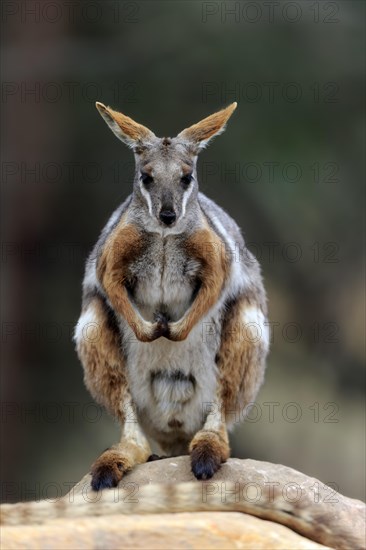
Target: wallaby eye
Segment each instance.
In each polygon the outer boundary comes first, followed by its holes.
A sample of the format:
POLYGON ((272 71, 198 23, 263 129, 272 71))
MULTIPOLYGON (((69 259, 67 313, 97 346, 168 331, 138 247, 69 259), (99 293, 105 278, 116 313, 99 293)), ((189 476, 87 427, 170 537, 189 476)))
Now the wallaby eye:
POLYGON ((146 186, 148 186, 154 181, 152 176, 149 175, 145 173, 142 173, 141 176, 142 183, 146 186))
POLYGON ((188 188, 188 187, 192 181, 193 177, 192 174, 187 174, 181 178, 181 182, 184 188, 188 188))

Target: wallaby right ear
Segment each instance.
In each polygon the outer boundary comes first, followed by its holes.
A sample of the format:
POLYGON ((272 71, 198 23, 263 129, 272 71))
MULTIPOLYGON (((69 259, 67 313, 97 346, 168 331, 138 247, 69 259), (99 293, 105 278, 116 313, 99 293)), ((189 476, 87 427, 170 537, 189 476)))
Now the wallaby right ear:
POLYGON ((112 109, 99 102, 96 102, 96 106, 99 112, 107 124, 116 136, 130 147, 134 149, 142 144, 147 145, 147 144, 157 138, 152 131, 123 114, 112 109))
POLYGON ((213 137, 222 133, 225 129, 227 122, 237 107, 237 103, 235 102, 227 107, 209 116, 179 133, 177 137, 182 138, 190 143, 199 151, 205 147, 213 137))

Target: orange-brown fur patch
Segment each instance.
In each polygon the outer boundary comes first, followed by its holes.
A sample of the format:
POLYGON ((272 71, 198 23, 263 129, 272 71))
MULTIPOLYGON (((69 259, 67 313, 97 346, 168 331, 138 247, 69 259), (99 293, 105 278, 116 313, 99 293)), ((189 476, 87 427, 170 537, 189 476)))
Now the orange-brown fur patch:
POLYGON ((121 452, 113 449, 104 452, 94 463, 91 468, 92 482, 93 487, 96 491, 104 486, 105 480, 109 480, 109 486, 116 486, 126 472, 132 468, 133 464, 130 464, 128 460, 123 456, 121 452))
POLYGON ((265 359, 265 353, 261 341, 256 342, 247 337, 246 333, 243 329, 243 318, 245 309, 251 307, 246 297, 242 296, 232 304, 223 321, 221 342, 216 361, 220 372, 221 397, 223 405, 223 412, 232 419, 235 411, 240 411, 255 398, 263 377, 264 368, 262 364, 265 359))
POLYGON ((105 303, 97 296, 92 299, 88 307, 93 309, 96 324, 86 331, 85 335, 77 341, 77 351, 84 368, 84 381, 90 392, 97 402, 102 405, 115 417, 123 422, 124 418, 121 403, 127 388, 127 383, 124 370, 124 360, 121 348, 119 333, 110 329, 105 303))
POLYGON ((228 459, 230 454, 228 434, 227 433, 226 427, 223 423, 218 431, 202 429, 195 435, 190 444, 189 449, 191 453, 196 446, 203 445, 210 445, 212 448, 214 453, 220 456, 220 460, 224 462, 228 459))
POLYGON ((184 176, 188 175, 192 173, 192 166, 188 164, 184 163, 182 164, 182 168, 183 176, 184 176))
POLYGON ((236 108, 236 103, 234 103, 225 108, 207 117, 199 122, 184 130, 178 136, 193 142, 198 142, 206 140, 213 136, 222 129, 236 108))
POLYGON ((134 141, 141 141, 150 137, 154 135, 149 129, 142 125, 136 122, 129 117, 102 104, 98 102, 97 107, 100 112, 114 120, 118 125, 121 129, 124 134, 134 141))
POLYGON ((141 252, 144 246, 141 234, 134 225, 126 224, 122 219, 119 225, 110 236, 105 244, 97 266, 97 274, 100 281, 108 296, 109 300, 115 311, 124 317, 134 332, 137 338, 142 341, 151 341, 154 336, 153 331, 146 331, 145 325, 131 303, 128 294, 126 286, 127 280, 127 270, 129 263, 135 259, 141 252))
POLYGON ((229 260, 227 256, 224 244, 217 234, 211 229, 207 227, 196 232, 188 239, 185 245, 188 255, 201 263, 201 270, 199 276, 201 282, 201 286, 192 305, 183 318, 171 327, 170 335, 170 339, 175 340, 184 340, 195 325, 209 310, 217 301, 227 278, 229 271, 229 260))

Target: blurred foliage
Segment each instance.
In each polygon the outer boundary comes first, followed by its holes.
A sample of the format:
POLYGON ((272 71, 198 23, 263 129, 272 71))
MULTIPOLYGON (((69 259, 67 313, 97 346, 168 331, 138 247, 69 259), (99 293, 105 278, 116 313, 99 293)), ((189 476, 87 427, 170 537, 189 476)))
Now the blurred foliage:
POLYGON ((65 482, 77 481, 100 452, 119 438, 118 428, 105 414, 94 422, 90 396, 85 390, 71 335, 80 310, 81 283, 86 256, 111 212, 131 191, 133 156, 107 129, 94 107, 94 100, 101 100, 153 129, 157 135, 172 135, 235 99, 240 104, 225 133, 200 155, 199 167, 201 189, 229 212, 241 226, 250 247, 261 262, 269 300, 270 320, 275 323, 266 381, 257 401, 262 417, 236 428, 232 440, 235 455, 283 463, 336 485, 341 493, 364 499, 364 265, 361 253, 364 243, 364 2, 350 0, 333 3, 297 1, 299 19, 279 5, 271 22, 263 2, 253 2, 263 13, 255 23, 253 12, 243 12, 246 2, 141 1, 133 2, 58 2, 61 17, 52 23, 52 14, 3 16, 3 94, 2 275, 3 414, 2 418, 4 499, 32 498, 52 481, 66 492, 65 482), (241 6, 236 18, 222 10, 241 6), (288 420, 300 406, 301 416, 296 422, 288 420), (336 404, 335 414, 329 421, 329 403, 336 404), (269 417, 269 402, 274 403, 274 418, 269 417), (285 407, 294 401, 297 409, 285 407), (329 5, 338 12, 332 16, 329 5))

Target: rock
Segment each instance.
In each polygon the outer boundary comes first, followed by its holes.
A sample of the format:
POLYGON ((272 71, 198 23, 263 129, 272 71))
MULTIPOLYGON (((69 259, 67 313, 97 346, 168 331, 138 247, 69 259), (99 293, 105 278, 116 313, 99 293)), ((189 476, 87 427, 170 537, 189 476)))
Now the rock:
MULTIPOLYGON (((184 456, 150 462, 136 467, 124 477, 117 490, 106 490, 99 494, 91 491, 89 474, 85 476, 60 503, 61 515, 67 501, 81 504, 69 511, 68 518, 53 519, 48 507, 43 510, 44 525, 8 526, 2 528, 2 545, 3 549, 20 548, 181 548, 217 548, 276 549, 329 548, 356 549, 365 547, 365 506, 362 502, 345 497, 317 480, 285 466, 251 460, 230 459, 209 482, 198 482, 191 473, 189 456, 184 456), (108 507, 100 506, 99 498, 109 503, 108 507), (95 509, 89 503, 96 499, 95 509), (116 503, 116 495, 123 495, 116 503), (207 498, 203 498, 203 490, 207 498)), ((19 517, 30 517, 20 506, 19 517)))
POLYGON ((76 520, 55 520, 40 526, 6 527, 2 530, 2 546, 3 550, 35 549, 45 550, 52 549, 114 549, 120 548, 137 550, 170 549, 213 549, 222 550, 226 549, 285 550, 318 550, 328 548, 308 540, 285 527, 246 514, 222 512, 197 512, 199 513, 155 514, 140 516, 136 515, 128 516, 117 515, 112 517, 84 518, 76 520))

